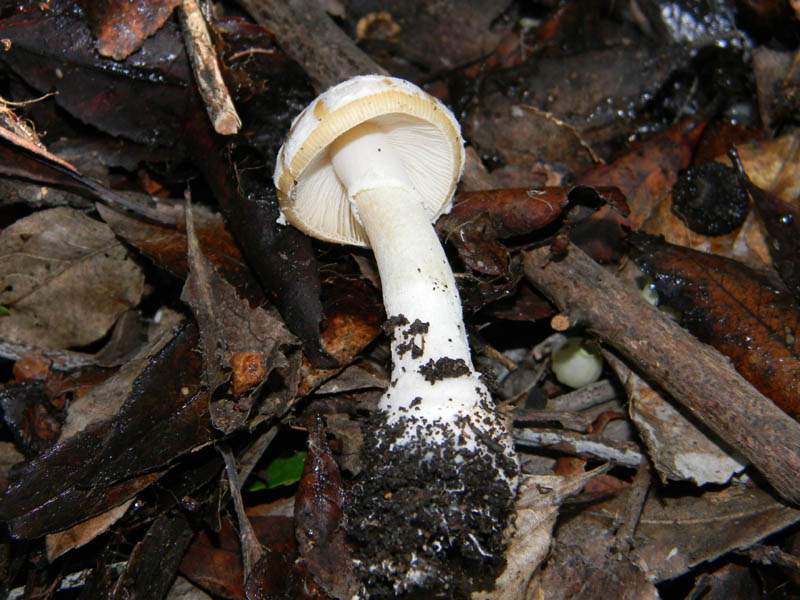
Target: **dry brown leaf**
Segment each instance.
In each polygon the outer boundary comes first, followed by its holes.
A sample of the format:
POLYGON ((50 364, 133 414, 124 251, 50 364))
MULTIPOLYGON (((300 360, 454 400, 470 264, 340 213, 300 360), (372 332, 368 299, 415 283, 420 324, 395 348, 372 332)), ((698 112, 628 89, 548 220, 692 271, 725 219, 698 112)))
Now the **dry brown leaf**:
POLYGON ((45 536, 46 549, 48 561, 52 561, 71 550, 83 546, 105 532, 122 517, 136 498, 131 498, 125 502, 103 513, 78 524, 68 529, 45 536))
POLYGON ((561 505, 566 498, 579 492, 590 480, 609 469, 602 467, 575 477, 549 476, 526 476, 519 487, 516 505, 516 517, 513 525, 509 529, 510 538, 506 556, 507 563, 504 571, 497 580, 494 589, 489 593, 477 592, 472 594, 472 600, 522 600, 528 597, 530 583, 534 574, 550 551, 552 532, 561 505))
MULTIPOLYGON (((735 549, 745 549, 756 542, 797 522, 800 518, 800 511, 786 506, 777 501, 768 493, 753 487, 736 485, 717 492, 708 492, 699 497, 687 496, 677 498, 649 497, 636 532, 634 556, 639 564, 646 565, 650 576, 656 581, 662 581, 679 576, 701 563, 713 560, 735 549)), ((605 507, 595 512, 595 517, 603 518, 610 515, 605 507)))
MULTIPOLYGON (((737 485, 718 492, 708 492, 699 496, 670 497, 659 494, 657 488, 650 491, 635 532, 630 559, 651 582, 660 582, 680 576, 703 562, 713 560, 737 548, 744 548, 798 521, 800 512, 779 503, 767 493, 756 488, 737 485)), ((545 593, 540 598, 588 598, 594 596, 577 594, 586 585, 590 575, 601 571, 609 551, 608 545, 613 539, 613 531, 625 509, 628 493, 623 491, 610 500, 587 509, 559 525, 556 549, 545 570, 542 580, 545 593)), ((608 590, 605 598, 621 598, 627 582, 619 582, 620 588, 608 590)))
POLYGON ((706 434, 684 416, 644 380, 619 361, 613 361, 612 366, 625 386, 629 399, 629 414, 647 448, 648 456, 663 482, 689 480, 700 486, 709 483, 724 484, 748 465, 744 459, 735 457, 708 438, 706 434))
MULTIPOLYGON (((206 381, 211 399, 211 414, 214 425, 223 432, 229 433, 244 426, 249 418, 250 410, 267 375, 275 369, 288 368, 289 363, 285 355, 286 347, 296 345, 297 341, 274 311, 269 311, 261 307, 251 308, 246 300, 241 299, 234 288, 218 274, 202 253, 195 232, 190 208, 187 212, 187 235, 190 271, 180 298, 191 307, 200 328, 206 381), (255 351, 261 358, 261 365, 256 369, 265 373, 258 385, 249 387, 247 392, 235 397, 234 389, 223 388, 231 378, 235 356, 255 351)), ((270 411, 270 415, 278 412, 281 398, 270 411)))
POLYGON ((87 345, 103 337, 121 314, 138 304, 143 291, 144 275, 139 266, 129 258, 126 250, 106 225, 72 209, 61 207, 35 213, 14 223, 0 233, 0 303, 8 307, 12 314, 0 319, 0 339, 44 349, 59 349, 87 345))

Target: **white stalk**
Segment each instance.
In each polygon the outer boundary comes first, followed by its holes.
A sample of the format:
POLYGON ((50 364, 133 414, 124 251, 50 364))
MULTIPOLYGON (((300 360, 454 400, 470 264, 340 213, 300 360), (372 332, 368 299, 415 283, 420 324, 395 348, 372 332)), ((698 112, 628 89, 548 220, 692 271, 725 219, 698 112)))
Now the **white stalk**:
MULTIPOLYGON (((386 412, 389 424, 404 417, 416 417, 415 422, 435 423, 445 427, 431 430, 431 443, 441 443, 448 429, 457 434, 463 447, 473 449, 481 445, 476 438, 475 429, 482 430, 487 412, 492 410, 489 393, 474 369, 471 359, 459 296, 452 271, 428 215, 393 150, 389 139, 377 126, 367 123, 350 130, 331 147, 330 154, 335 172, 347 190, 357 215, 367 234, 377 262, 382 284, 385 308, 394 332, 392 343, 392 383, 378 406, 386 412)), ((415 428, 409 427, 406 436, 397 442, 412 441, 415 428)))

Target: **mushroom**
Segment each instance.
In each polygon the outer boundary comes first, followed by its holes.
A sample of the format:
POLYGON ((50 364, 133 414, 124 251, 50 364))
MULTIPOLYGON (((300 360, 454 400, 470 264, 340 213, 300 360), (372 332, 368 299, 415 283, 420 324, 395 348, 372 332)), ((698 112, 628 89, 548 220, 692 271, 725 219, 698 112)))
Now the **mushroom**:
POLYGON ((278 157, 274 177, 283 216, 299 229, 320 240, 372 247, 378 267, 391 340, 392 371, 390 387, 379 401, 379 412, 369 427, 362 454, 365 467, 356 482, 348 508, 351 536, 357 541, 356 559, 367 586, 374 592, 400 593, 413 588, 470 586, 502 567, 503 531, 511 512, 517 484, 518 465, 511 438, 472 362, 455 278, 431 222, 449 209, 464 163, 463 142, 455 116, 440 102, 406 80, 368 75, 347 80, 323 93, 295 119, 278 157))

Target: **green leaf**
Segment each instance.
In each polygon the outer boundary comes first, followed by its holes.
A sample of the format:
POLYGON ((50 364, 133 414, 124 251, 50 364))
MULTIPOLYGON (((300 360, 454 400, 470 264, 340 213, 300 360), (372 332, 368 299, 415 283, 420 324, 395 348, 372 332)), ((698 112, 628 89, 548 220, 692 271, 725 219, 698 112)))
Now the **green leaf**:
POLYGON ((5 306, 1 305, 0 306, 0 317, 7 316, 11 314, 10 312, 5 306))
POLYGON ((277 457, 271 461, 265 469, 257 472, 260 479, 255 481, 248 486, 247 490, 251 492, 293 484, 299 481, 302 475, 305 463, 307 451, 297 451, 291 455, 283 457, 277 457))

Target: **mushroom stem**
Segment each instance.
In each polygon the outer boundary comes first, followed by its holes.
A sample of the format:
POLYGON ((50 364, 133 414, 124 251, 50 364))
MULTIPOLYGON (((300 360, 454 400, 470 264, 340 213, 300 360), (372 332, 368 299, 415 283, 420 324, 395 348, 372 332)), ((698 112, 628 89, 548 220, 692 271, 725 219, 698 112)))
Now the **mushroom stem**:
POLYGON ((379 406, 388 412, 391 422, 416 399, 421 398, 420 409, 423 417, 447 420, 465 411, 474 411, 477 398, 475 386, 488 395, 473 368, 463 318, 460 300, 452 271, 421 199, 409 180, 388 136, 377 126, 368 122, 349 130, 331 147, 331 159, 335 172, 347 190, 356 214, 368 236, 380 273, 385 308, 393 331, 392 350, 392 389, 385 394, 379 406), (435 377, 431 371, 443 357, 451 368, 449 376, 435 377))
POLYGON ((381 412, 365 441, 365 474, 354 490, 351 514, 370 516, 352 519, 351 534, 375 561, 364 570, 374 587, 390 581, 395 593, 436 584, 451 585, 443 566, 457 564, 459 555, 470 565, 484 565, 479 576, 489 579, 501 563, 502 533, 515 494, 518 469, 511 439, 471 361, 459 295, 450 266, 421 199, 392 148, 391 139, 374 124, 365 123, 352 129, 331 146, 330 157, 335 173, 344 186, 374 252, 382 282, 384 302, 392 331, 392 382, 378 404, 381 412), (382 558, 388 547, 397 551, 393 558, 382 558))

